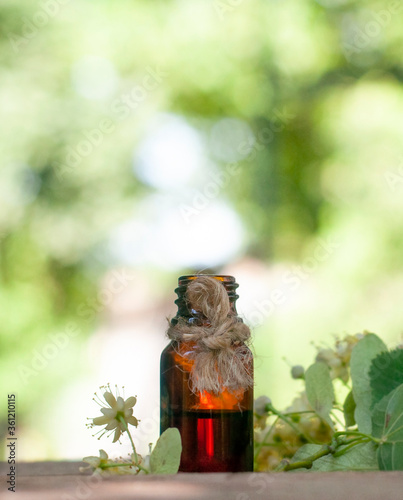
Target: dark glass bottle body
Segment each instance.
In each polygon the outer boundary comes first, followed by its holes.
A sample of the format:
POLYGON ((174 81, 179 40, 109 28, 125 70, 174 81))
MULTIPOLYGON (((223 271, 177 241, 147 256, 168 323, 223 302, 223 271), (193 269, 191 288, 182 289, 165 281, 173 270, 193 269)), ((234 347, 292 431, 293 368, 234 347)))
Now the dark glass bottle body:
MULTIPOLYGON (((192 393, 188 377, 192 367, 192 361, 186 356, 196 346, 192 342, 172 342, 163 351, 161 357, 161 433, 169 427, 179 428, 182 440, 182 454, 179 472, 237 472, 253 470, 253 387, 229 392, 225 387, 218 395, 204 391, 200 393, 192 393)), ((179 297, 175 302, 178 306, 178 314, 172 321, 174 325, 180 318, 186 320, 189 324, 206 325, 206 318, 196 311, 191 310, 186 300, 186 286, 198 276, 181 276, 179 280, 179 286, 175 291, 179 297)), ((236 314, 235 302, 238 297, 235 292, 237 285, 234 278, 230 276, 210 275, 214 278, 221 281, 227 290, 231 306, 231 313, 240 321, 236 314)), ((253 373, 253 360, 251 352, 246 362, 249 373, 253 373)))

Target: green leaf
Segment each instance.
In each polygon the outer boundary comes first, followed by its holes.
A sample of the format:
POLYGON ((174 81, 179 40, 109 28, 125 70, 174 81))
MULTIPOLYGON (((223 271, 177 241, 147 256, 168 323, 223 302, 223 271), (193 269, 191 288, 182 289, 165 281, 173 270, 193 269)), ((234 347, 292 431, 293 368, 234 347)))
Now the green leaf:
POLYGON ((379 401, 374 408, 372 416, 372 420, 373 436, 382 440, 378 448, 377 457, 380 470, 403 470, 403 383, 401 385, 379 401))
MULTIPOLYGON (((342 455, 337 457, 330 455, 325 456, 315 461, 311 470, 316 471, 331 471, 354 470, 378 470, 376 451, 377 446, 370 442, 371 443, 365 443, 359 444, 351 448, 349 451, 342 455)), ((341 447, 337 450, 341 450, 345 447, 341 447)))
POLYGON ((324 445, 316 444, 305 444, 299 448, 292 458, 290 462, 293 463, 302 460, 304 460, 309 457, 313 455, 323 448, 324 445))
POLYGON ((353 426, 356 422, 354 417, 354 413, 356 408, 356 404, 353 395, 352 391, 350 391, 347 396, 344 402, 343 407, 345 422, 346 426, 349 427, 353 426))
POLYGON ((306 393, 308 400, 314 411, 332 427, 334 427, 329 415, 333 405, 334 395, 333 385, 327 365, 321 362, 316 362, 308 368, 305 374, 306 393))
POLYGON ((356 404, 356 408, 354 413, 355 421, 357 422, 359 431, 367 434, 371 434, 371 412, 370 412, 372 397, 370 384, 369 371, 372 361, 377 355, 383 351, 387 351, 387 347, 377 335, 371 333, 364 336, 354 347, 352 351, 350 364, 352 383, 353 381, 353 396, 356 404))
POLYGON ((173 474, 177 473, 179 467, 182 448, 180 433, 177 428, 168 428, 159 438, 150 457, 150 468, 152 474, 173 474))
POLYGON ((386 395, 403 383, 403 349, 399 348, 388 352, 381 353, 372 360, 369 373, 370 379, 370 384, 372 392, 372 408, 386 395))
MULTIPOLYGON (((330 454, 315 460, 310 471, 325 471, 364 470, 378 470, 376 452, 376 446, 372 443, 365 443, 361 444, 358 444, 343 455, 336 457, 330 454)), ((290 462, 294 462, 306 459, 313 455, 323 448, 323 445, 310 444, 306 444, 299 449, 290 462)), ((339 450, 344 449, 341 446, 339 450)))

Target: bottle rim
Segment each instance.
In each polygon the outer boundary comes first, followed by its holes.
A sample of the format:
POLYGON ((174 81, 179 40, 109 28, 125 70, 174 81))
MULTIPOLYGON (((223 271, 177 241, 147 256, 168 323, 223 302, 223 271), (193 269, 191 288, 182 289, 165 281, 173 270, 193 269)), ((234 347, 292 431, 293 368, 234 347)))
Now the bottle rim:
POLYGON ((234 277, 230 275, 212 274, 193 274, 191 275, 183 275, 178 278, 178 283, 179 285, 184 284, 186 284, 195 279, 202 277, 208 277, 213 278, 225 283, 235 283, 235 279, 234 277))

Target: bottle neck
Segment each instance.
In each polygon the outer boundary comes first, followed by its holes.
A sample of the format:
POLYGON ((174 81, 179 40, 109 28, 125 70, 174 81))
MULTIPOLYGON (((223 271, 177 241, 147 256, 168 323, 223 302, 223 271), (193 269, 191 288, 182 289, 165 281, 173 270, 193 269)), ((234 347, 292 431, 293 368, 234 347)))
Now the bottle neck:
MULTIPOLYGON (((179 318, 184 319, 189 323, 203 325, 206 319, 203 314, 193 309, 189 303, 186 294, 188 285, 200 276, 198 275, 187 275, 179 277, 178 282, 178 286, 175 290, 175 292, 178 296, 174 303, 179 307, 176 316, 170 321, 173 325, 177 324, 179 318)), ((227 292, 230 304, 230 312, 231 316, 237 316, 236 305, 236 300, 240 297, 236 294, 236 290, 239 286, 236 282, 234 277, 226 275, 203 275, 217 280, 221 282, 225 288, 227 292)))

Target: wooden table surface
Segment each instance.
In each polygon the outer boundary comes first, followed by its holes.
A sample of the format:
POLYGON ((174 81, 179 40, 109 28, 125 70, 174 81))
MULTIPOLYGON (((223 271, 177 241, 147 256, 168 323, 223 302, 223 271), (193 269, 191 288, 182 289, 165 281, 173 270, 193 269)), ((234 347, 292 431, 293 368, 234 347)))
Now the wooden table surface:
POLYGON ((43 500, 130 500, 151 500, 155 499, 174 500, 224 499, 237 500, 267 499, 274 500, 337 500, 403 500, 403 472, 352 472, 314 473, 310 472, 213 474, 179 474, 172 476, 115 476, 103 478, 79 472, 80 462, 39 462, 18 464, 16 483, 16 493, 7 491, 6 475, 9 471, 9 465, 3 462, 0 465, 1 476, 0 499, 43 500))

